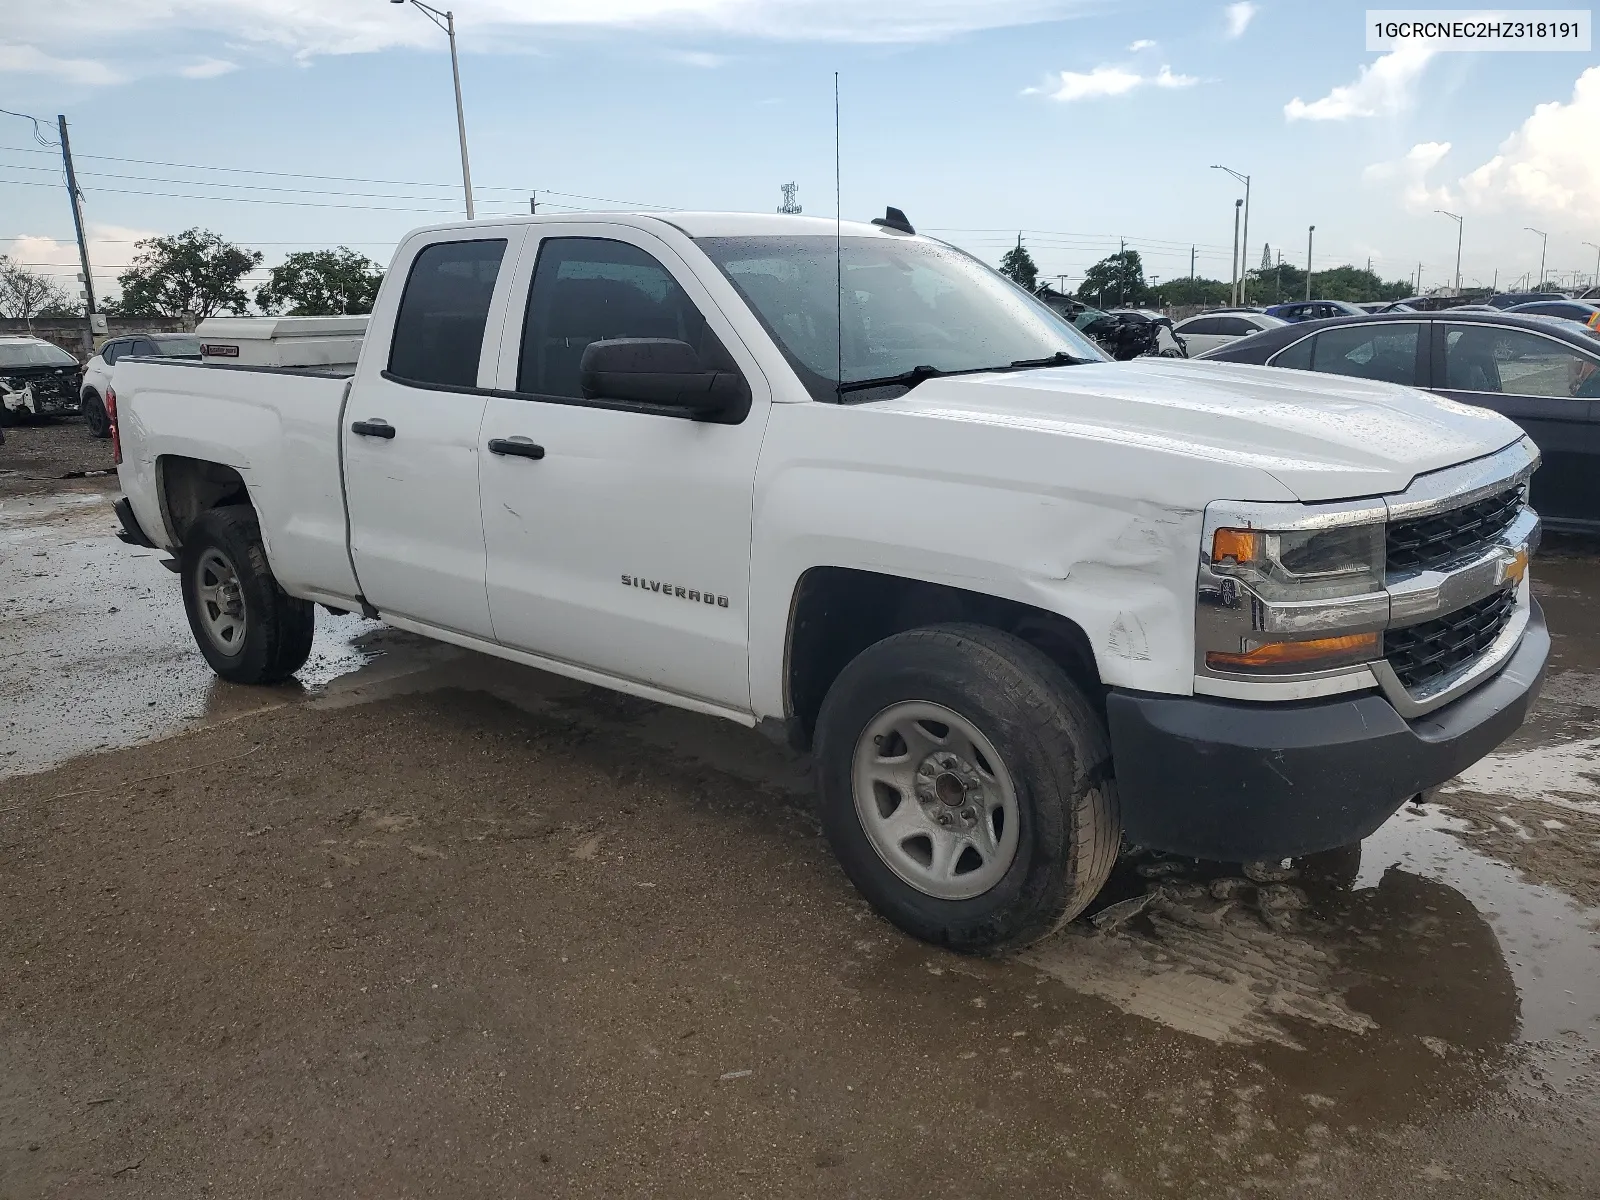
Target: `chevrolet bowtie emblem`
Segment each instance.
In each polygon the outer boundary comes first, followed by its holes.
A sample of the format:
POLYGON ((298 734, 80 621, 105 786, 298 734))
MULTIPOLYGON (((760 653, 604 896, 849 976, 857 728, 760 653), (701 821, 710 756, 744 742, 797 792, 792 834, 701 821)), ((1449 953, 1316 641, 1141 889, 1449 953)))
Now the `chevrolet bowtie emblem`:
POLYGON ((1508 548, 1508 557, 1503 560, 1503 566, 1502 575, 1503 579, 1516 582, 1520 584, 1526 575, 1529 565, 1529 554, 1526 545, 1513 549, 1508 548))

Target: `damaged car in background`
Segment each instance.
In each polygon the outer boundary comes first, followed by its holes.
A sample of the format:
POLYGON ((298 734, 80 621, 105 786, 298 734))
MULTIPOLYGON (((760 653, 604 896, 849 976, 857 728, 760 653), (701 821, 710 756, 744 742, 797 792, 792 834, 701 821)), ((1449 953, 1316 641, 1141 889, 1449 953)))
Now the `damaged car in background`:
POLYGON ((0 336, 0 423, 14 423, 33 417, 76 414, 80 411, 79 390, 81 366, 74 356, 50 342, 40 338, 23 336, 0 336))

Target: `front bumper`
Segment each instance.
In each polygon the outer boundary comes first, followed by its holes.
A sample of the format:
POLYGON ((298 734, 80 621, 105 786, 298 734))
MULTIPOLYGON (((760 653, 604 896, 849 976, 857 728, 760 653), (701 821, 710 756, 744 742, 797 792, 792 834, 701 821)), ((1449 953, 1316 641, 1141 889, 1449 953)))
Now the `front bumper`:
POLYGON ((1408 720, 1383 696, 1375 693, 1298 702, 1258 703, 1113 690, 1108 699, 1108 715, 1125 835, 1131 844, 1182 855, 1231 862, 1281 859, 1340 847, 1369 836, 1412 795, 1443 783, 1497 747, 1523 723, 1542 682, 1550 643, 1541 608, 1535 602, 1522 640, 1497 674, 1465 695, 1425 715, 1408 720))

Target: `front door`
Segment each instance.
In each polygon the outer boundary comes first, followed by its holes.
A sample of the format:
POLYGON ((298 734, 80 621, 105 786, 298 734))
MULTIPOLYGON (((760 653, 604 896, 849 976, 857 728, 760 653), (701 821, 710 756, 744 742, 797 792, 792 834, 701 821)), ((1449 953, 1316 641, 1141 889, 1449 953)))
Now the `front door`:
POLYGON ((1439 324, 1435 334, 1434 390, 1452 399, 1493 409, 1511 419, 1524 429, 1540 449, 1542 461, 1531 486, 1531 503, 1542 517, 1553 522, 1600 525, 1600 490, 1594 479, 1600 463, 1600 354, 1589 354, 1564 341, 1531 331, 1483 324, 1439 324))
MULTIPOLYGON (((485 551, 479 492, 479 436, 487 395, 478 388, 481 362, 491 380, 498 347, 498 322, 490 327, 490 313, 496 311, 497 285, 509 273, 519 233, 488 228, 467 240, 426 243, 408 260, 404 247, 392 269, 410 272, 394 313, 392 345, 366 348, 342 421, 352 557, 363 595, 380 613, 491 641, 494 635, 485 590, 485 551), (495 330, 484 353, 486 327, 495 330)), ((385 328, 385 312, 377 312, 371 328, 385 328)))
POLYGON ((738 710, 748 710, 747 611, 754 474, 770 399, 765 379, 694 273, 669 245, 648 233, 611 225, 544 225, 536 256, 529 246, 507 320, 499 393, 488 400, 482 431, 481 478, 490 608, 499 641, 512 648, 738 710), (751 388, 752 406, 738 424, 708 424, 677 413, 582 396, 579 363, 590 341, 621 337, 672 338, 690 343, 706 364, 740 371, 751 388))

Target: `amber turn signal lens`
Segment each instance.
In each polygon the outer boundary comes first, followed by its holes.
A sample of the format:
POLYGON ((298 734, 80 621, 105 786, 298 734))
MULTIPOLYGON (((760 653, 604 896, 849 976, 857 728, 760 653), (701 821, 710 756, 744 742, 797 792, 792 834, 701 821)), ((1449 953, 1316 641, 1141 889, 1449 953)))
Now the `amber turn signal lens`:
POLYGON ((1260 547, 1260 535, 1257 531, 1240 529, 1220 529, 1215 532, 1211 560, 1214 564, 1230 560, 1241 564, 1257 560, 1260 547))
POLYGON ((1215 669, 1252 670, 1300 665, 1313 667, 1330 658, 1349 660, 1364 656, 1376 656, 1379 648, 1379 636, 1376 632, 1300 641, 1271 642, 1244 653, 1208 652, 1206 656, 1207 666, 1215 669))

